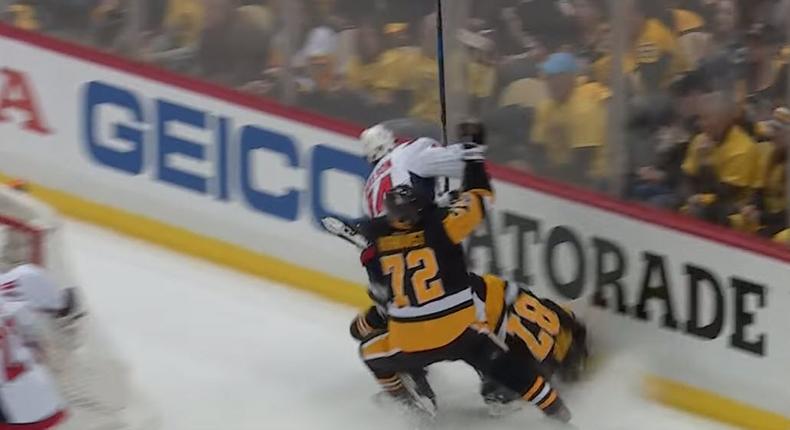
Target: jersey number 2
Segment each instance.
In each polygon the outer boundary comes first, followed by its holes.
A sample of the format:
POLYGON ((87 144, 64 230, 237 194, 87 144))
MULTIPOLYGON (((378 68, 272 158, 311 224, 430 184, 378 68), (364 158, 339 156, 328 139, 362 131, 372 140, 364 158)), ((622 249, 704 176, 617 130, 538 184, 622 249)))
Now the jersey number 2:
POLYGON ((516 314, 510 317, 508 324, 508 330, 523 340, 534 357, 541 363, 547 357, 555 343, 554 338, 559 332, 561 328, 559 319, 555 312, 545 306, 535 297, 524 293, 517 301, 514 306, 516 314), (536 324, 540 328, 537 336, 534 334, 524 325, 523 320, 536 324))
POLYGON ((385 275, 391 275, 391 285, 393 293, 395 306, 399 308, 412 305, 405 289, 406 270, 415 270, 410 279, 410 283, 417 301, 416 305, 421 305, 435 299, 442 297, 445 293, 442 282, 438 277, 438 265, 434 251, 430 248, 421 248, 409 252, 404 258, 403 254, 390 255, 382 257, 380 261, 385 275))
POLYGON ((5 381, 9 382, 13 381, 21 375, 25 373, 26 369, 23 363, 14 362, 13 357, 13 353, 11 341, 11 337, 15 332, 15 325, 13 320, 5 320, 1 326, 0 324, 0 349, 2 354, 3 366, 5 381))

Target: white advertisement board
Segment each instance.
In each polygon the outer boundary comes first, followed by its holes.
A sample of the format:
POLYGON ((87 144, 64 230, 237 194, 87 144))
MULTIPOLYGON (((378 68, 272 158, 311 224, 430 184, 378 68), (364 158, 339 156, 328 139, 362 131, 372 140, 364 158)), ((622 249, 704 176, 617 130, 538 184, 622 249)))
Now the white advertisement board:
MULTIPOLYGON (((354 217, 361 215, 361 188, 368 168, 351 133, 335 131, 315 122, 219 96, 214 92, 177 84, 107 62, 55 52, 52 48, 6 35, 0 37, 0 171, 93 201, 154 219, 360 284, 364 281, 355 249, 321 231, 316 221, 326 214, 354 217)), ((709 390, 751 405, 790 417, 790 334, 790 285, 790 267, 780 253, 760 253, 706 238, 694 229, 655 224, 632 213, 621 213, 609 206, 560 196, 543 187, 498 176, 496 208, 492 216, 493 238, 484 230, 469 243, 472 266, 479 271, 495 271, 553 297, 572 302, 576 310, 591 322, 595 349, 610 351, 628 350, 640 357, 651 372, 709 390)))
POLYGON ((144 214, 155 219, 341 277, 363 281, 355 250, 319 233, 316 220, 328 213, 346 217, 360 216, 362 188, 369 166, 359 155, 355 139, 192 92, 185 91, 99 65, 39 49, 12 40, 0 39, 0 69, 5 101, 0 124, 0 170, 123 210, 144 214))
POLYGON ((470 249, 477 271, 488 271, 498 266, 505 276, 525 283, 534 289, 563 302, 568 301, 591 324, 594 348, 603 353, 630 352, 641 359, 645 369, 656 374, 719 393, 724 396, 790 417, 790 391, 787 387, 790 368, 790 338, 786 334, 790 325, 787 310, 790 305, 790 266, 785 261, 719 243, 586 204, 579 204, 557 196, 499 181, 494 226, 498 248, 498 264, 492 264, 488 239, 484 233, 470 249))

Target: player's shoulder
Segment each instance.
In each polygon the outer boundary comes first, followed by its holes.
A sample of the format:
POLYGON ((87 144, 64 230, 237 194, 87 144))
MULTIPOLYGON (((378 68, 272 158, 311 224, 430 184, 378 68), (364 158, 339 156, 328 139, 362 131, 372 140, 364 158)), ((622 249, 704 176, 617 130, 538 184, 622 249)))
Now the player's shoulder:
POLYGON ((23 289, 24 285, 29 279, 34 278, 40 274, 40 270, 34 266, 29 264, 24 264, 13 268, 0 274, 0 296, 7 300, 25 300, 23 289))
POLYGON ((424 209, 422 218, 423 226, 426 231, 434 231, 432 230, 440 231, 446 235, 444 223, 446 218, 452 216, 452 212, 451 208, 438 206, 434 203, 424 209))
POLYGON ((415 154, 433 147, 441 147, 440 143, 434 139, 427 137, 423 137, 405 142, 397 146, 393 151, 396 156, 410 154, 415 154))
POLYGON ((18 266, 17 266, 5 273, 4 276, 16 279, 28 277, 35 277, 44 276, 44 272, 43 269, 33 264, 23 264, 18 266))
POLYGON ((392 164, 393 155, 394 151, 381 158, 375 165, 374 165, 370 175, 369 179, 377 178, 378 177, 387 171, 391 168, 392 164))
POLYGON ((45 277, 44 271, 39 267, 32 264, 24 264, 15 267, 8 271, 0 275, 0 285, 4 285, 13 283, 20 284, 39 281, 38 280, 45 277))
POLYGON ((0 294, 10 301, 25 301, 35 308, 56 310, 62 306, 63 299, 63 295, 59 287, 48 277, 43 269, 37 266, 30 264, 24 264, 16 267, 0 276, 0 294))
POLYGON ((372 218, 361 221, 358 226, 359 232, 367 239, 372 242, 382 236, 386 235, 390 232, 391 228, 385 216, 379 216, 381 217, 372 218))
POLYGON ((428 137, 422 137, 413 141, 411 145, 415 147, 425 149, 433 147, 441 147, 441 144, 436 140, 432 138, 428 137))

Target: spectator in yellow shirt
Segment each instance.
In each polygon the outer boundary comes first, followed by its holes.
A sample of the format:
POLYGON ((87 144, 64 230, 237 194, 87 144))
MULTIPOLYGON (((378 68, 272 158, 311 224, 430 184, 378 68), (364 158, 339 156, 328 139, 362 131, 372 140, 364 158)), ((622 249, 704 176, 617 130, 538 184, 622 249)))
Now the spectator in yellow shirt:
MULTIPOLYGON (((689 70, 689 66, 678 44, 675 32, 656 17, 660 15, 658 8, 663 7, 657 0, 625 0, 623 3, 627 10, 629 39, 631 43, 630 51, 626 53, 623 66, 624 71, 628 76, 631 85, 635 93, 648 93, 666 88, 677 74, 689 70)), ((612 56, 607 55, 596 62, 593 66, 596 79, 601 82, 609 82, 612 74, 611 69, 612 56)))
POLYGON ((8 16, 7 20, 16 27, 26 30, 33 31, 37 31, 41 29, 41 25, 34 6, 21 2, 9 5, 6 10, 0 10, 4 14, 8 16))
POLYGON ((178 72, 187 73, 191 71, 201 29, 204 11, 202 0, 171 0, 167 2, 160 0, 150 0, 146 6, 152 9, 149 17, 148 30, 141 35, 137 52, 139 60, 155 64, 178 72))
POLYGON ((681 8, 671 8, 672 20, 674 25, 674 29, 677 35, 682 35, 703 30, 706 24, 704 18, 693 11, 681 8))
POLYGON ((730 91, 718 90, 703 96, 700 108, 700 125, 703 132, 693 139, 686 153, 682 168, 686 176, 685 186, 688 197, 687 210, 691 215, 725 225, 728 215, 735 212, 750 199, 753 184, 757 179, 759 164, 759 154, 757 145, 750 135, 737 123, 738 109, 734 93, 730 91))
POLYGON ((202 0, 168 0, 164 22, 166 28, 177 28, 184 33, 181 34, 182 39, 179 41, 182 46, 196 42, 199 36, 203 21, 204 11, 202 0))
POLYGON ((755 24, 749 30, 746 35, 748 51, 745 79, 743 91, 748 95, 746 113, 749 120, 758 121, 768 118, 775 107, 784 103, 788 94, 787 88, 788 76, 788 64, 781 56, 784 36, 780 30, 764 24, 755 24))
POLYGON ((422 22, 420 46, 417 58, 409 65, 411 73, 409 87, 411 91, 411 103, 409 111, 410 117, 433 123, 440 123, 441 115, 439 95, 439 82, 435 34, 436 29, 434 16, 429 16, 422 22))
POLYGON ((373 24, 368 22, 362 22, 358 29, 357 48, 355 53, 350 59, 345 72, 345 84, 349 89, 362 92, 373 92, 373 84, 379 73, 377 71, 377 61, 381 52, 379 32, 373 24))
POLYGON ((383 31, 386 48, 379 57, 376 65, 377 75, 372 83, 383 104, 402 104, 402 95, 410 90, 416 66, 420 61, 420 48, 413 43, 412 36, 412 29, 408 23, 402 22, 392 22, 385 25, 383 31))
POLYGON ((470 115, 481 118, 491 102, 497 79, 495 51, 495 43, 490 37, 493 33, 488 30, 473 32, 461 29, 458 33, 458 39, 465 48, 464 62, 466 63, 463 85, 459 90, 468 97, 470 115))
POLYGON ((532 141, 544 148, 546 156, 546 174, 557 179, 581 185, 601 184, 605 176, 605 153, 607 134, 607 101, 610 95, 607 88, 596 82, 586 82, 578 76, 579 68, 577 60, 571 53, 556 53, 551 55, 541 67, 549 88, 550 97, 539 105, 536 111, 535 125, 532 131, 532 141))
POLYGON ((755 193, 753 200, 741 209, 740 213, 730 216, 730 222, 733 227, 739 230, 752 233, 757 233, 765 237, 770 237, 787 228, 787 189, 786 185, 787 151, 790 140, 790 110, 783 107, 775 110, 773 119, 760 124, 769 141, 759 143, 760 155, 760 168, 754 185, 755 193))

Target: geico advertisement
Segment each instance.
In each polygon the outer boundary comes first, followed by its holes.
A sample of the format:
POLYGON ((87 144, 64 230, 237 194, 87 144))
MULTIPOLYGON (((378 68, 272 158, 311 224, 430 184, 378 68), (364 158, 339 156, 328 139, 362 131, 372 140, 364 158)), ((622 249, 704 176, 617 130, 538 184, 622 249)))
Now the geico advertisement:
POLYGON ((0 148, 7 156, 0 158, 2 172, 26 177, 43 184, 150 217, 348 279, 360 281, 364 279, 354 250, 319 230, 318 221, 328 214, 352 219, 361 216, 362 189, 370 167, 361 155, 357 140, 281 118, 87 63, 4 42, 0 68, 0 148), (57 68, 44 66, 49 61, 58 63, 57 68))
POLYGON ((151 179, 214 199, 224 201, 235 199, 242 201, 252 210, 286 221, 297 221, 303 211, 315 222, 328 215, 340 216, 349 215, 347 210, 335 211, 325 201, 326 195, 339 194, 341 190, 331 190, 326 173, 334 172, 353 176, 362 184, 369 172, 369 166, 362 157, 323 143, 311 145, 300 142, 296 135, 272 129, 259 124, 236 124, 233 118, 173 100, 150 98, 122 86, 100 81, 92 81, 82 85, 81 140, 91 158, 97 164, 130 175, 148 175, 151 179), (278 179, 290 175, 293 181, 279 181, 278 187, 255 183, 263 175, 278 179), (190 133, 204 138, 189 138, 190 133))

